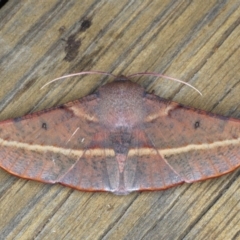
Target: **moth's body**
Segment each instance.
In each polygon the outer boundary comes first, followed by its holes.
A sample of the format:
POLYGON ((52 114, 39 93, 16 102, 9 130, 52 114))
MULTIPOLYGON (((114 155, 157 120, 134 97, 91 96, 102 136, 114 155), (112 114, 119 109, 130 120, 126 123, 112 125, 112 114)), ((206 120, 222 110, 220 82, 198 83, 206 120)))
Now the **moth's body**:
POLYGON ((145 94, 144 89, 140 86, 128 80, 124 77, 121 77, 120 79, 104 86, 99 89, 96 94, 97 94, 100 103, 96 107, 96 112, 99 118, 99 122, 103 128, 107 128, 109 131, 109 142, 104 146, 107 148, 112 148, 115 153, 115 158, 118 165, 119 177, 119 186, 117 192, 119 194, 126 194, 124 183, 124 178, 123 174, 128 153, 131 147, 136 148, 137 144, 135 141, 137 129, 141 128, 142 124, 142 119, 146 118, 146 110, 143 105, 143 98, 145 94))
POLYGON ((110 191, 116 194, 126 194, 132 191, 165 189, 184 182, 192 182, 219 176, 235 169, 240 166, 240 120, 230 119, 207 113, 203 111, 187 108, 145 92, 141 86, 128 80, 124 77, 119 77, 115 81, 100 88, 96 93, 54 109, 37 113, 20 118, 6 121, 0 123, 0 166, 15 175, 29 179, 52 183, 61 183, 80 190, 91 191, 110 191))
POLYGON ((99 103, 98 112, 101 122, 107 127, 114 130, 117 128, 125 128, 130 130, 138 126, 142 120, 146 115, 143 105, 144 89, 140 86, 122 77, 121 80, 115 81, 104 86, 100 88, 98 92, 99 94, 99 103))

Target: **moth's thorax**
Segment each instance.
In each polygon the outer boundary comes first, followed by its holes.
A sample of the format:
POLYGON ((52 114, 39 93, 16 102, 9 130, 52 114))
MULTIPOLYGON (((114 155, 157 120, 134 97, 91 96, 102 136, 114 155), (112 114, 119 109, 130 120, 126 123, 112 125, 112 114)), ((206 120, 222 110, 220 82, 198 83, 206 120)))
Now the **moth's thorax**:
POLYGON ((121 127, 132 128, 142 121, 144 115, 144 110, 142 106, 144 91, 142 87, 128 80, 123 80, 121 81, 115 81, 110 84, 106 85, 99 89, 100 104, 98 114, 99 112, 100 118, 102 123, 109 128, 116 128, 121 127))

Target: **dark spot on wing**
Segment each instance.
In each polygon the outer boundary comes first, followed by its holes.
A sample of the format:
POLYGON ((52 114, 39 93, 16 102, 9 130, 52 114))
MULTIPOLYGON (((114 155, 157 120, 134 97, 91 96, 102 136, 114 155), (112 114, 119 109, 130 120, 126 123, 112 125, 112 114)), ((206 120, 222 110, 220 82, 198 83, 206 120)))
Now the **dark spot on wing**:
POLYGON ((46 130, 47 130, 47 124, 46 123, 42 123, 42 128, 46 130))
POLYGON ((16 117, 18 118, 13 118, 13 121, 16 122, 20 122, 22 119, 22 117, 16 117))
POLYGON ((198 121, 196 121, 194 125, 195 130, 196 129, 200 127, 200 122, 198 121))

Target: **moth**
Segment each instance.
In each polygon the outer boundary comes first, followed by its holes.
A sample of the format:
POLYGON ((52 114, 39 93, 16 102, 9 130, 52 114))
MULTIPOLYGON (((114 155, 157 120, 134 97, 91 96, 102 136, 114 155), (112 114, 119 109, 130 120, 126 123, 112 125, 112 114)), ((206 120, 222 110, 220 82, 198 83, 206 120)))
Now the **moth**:
POLYGON ((116 194, 127 194, 134 191, 153 190, 163 190, 185 182, 190 183, 220 176, 234 170, 240 166, 240 120, 224 117, 196 109, 183 106, 148 93, 139 85, 131 81, 125 76, 116 77, 114 81, 99 88, 95 93, 58 107, 17 118, 4 121, 0 123, 0 166, 13 175, 28 179, 49 183, 59 183, 83 191, 107 191, 116 194))

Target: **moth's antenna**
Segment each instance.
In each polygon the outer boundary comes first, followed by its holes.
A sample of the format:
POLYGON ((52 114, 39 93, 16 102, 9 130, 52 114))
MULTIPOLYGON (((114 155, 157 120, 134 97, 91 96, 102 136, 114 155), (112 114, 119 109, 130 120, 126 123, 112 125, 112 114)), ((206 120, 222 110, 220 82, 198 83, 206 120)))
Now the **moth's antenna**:
POLYGON ((64 79, 70 77, 83 75, 94 74, 106 75, 111 76, 115 78, 117 77, 113 74, 107 72, 99 71, 83 71, 85 72, 81 72, 72 74, 65 75, 54 79, 50 81, 41 87, 41 89, 50 84, 59 80, 64 79))
POLYGON ((128 76, 127 77, 127 78, 131 78, 137 76, 148 75, 160 77, 174 81, 184 84, 190 87, 196 91, 201 95, 202 95, 202 94, 198 89, 194 87, 190 84, 181 80, 174 78, 161 74, 153 72, 140 72, 142 73, 138 73, 132 74, 128 76))

